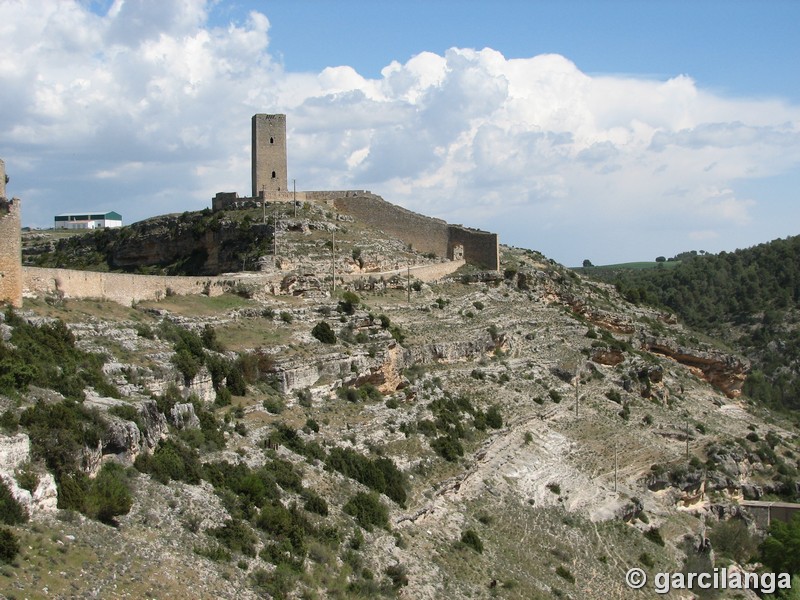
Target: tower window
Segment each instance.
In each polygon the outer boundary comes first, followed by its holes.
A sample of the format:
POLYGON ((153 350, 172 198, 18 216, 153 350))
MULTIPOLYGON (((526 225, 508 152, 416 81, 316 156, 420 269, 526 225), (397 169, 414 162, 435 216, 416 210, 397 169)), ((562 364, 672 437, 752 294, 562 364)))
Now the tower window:
POLYGON ((270 137, 270 144, 274 144, 274 138, 272 137, 270 137))
POLYGON ((274 171, 273 170, 271 176, 274 180, 276 177, 276 172, 274 171))

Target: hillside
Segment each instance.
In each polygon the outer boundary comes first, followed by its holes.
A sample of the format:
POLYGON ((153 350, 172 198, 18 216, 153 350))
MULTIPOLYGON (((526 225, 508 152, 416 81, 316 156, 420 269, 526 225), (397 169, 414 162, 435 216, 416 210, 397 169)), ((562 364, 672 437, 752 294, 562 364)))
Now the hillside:
MULTIPOLYGON (((94 300, 26 299, 23 311, 5 313, 0 330, 0 475, 31 517, 6 525, 20 550, 0 571, 0 596, 40 597, 345 598, 630 598, 624 575, 633 566, 652 573, 750 561, 760 538, 736 502, 743 497, 797 499, 796 426, 740 395, 748 365, 744 358, 683 325, 666 311, 627 302, 611 285, 586 279, 530 250, 503 248, 501 273, 468 267, 435 283, 366 276, 350 289, 296 288, 279 295, 249 290, 218 296, 171 296, 129 307, 94 300)), ((285 205, 278 236, 279 256, 288 270, 324 281, 330 264, 328 238, 335 233, 336 255, 353 270, 432 260, 333 210, 297 216, 285 205)), ((648 585, 641 596, 661 597, 648 585)))
POLYGON ((753 369, 745 388, 750 397, 774 408, 795 410, 800 408, 800 332, 800 237, 795 236, 728 253, 698 255, 684 254, 687 258, 673 268, 643 271, 587 269, 585 274, 614 284, 627 300, 638 303, 647 303, 673 311, 683 321, 710 336, 740 349, 753 362, 753 369))

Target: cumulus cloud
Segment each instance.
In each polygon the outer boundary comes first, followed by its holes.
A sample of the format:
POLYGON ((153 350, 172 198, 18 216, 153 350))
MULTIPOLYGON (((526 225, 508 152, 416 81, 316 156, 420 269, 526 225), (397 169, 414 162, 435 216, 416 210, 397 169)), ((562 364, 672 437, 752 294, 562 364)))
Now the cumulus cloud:
POLYGON ((665 81, 622 76, 587 75, 566 57, 552 54, 509 60, 496 50, 452 48, 442 55, 424 51, 404 63, 392 62, 373 80, 349 65, 330 66, 318 73, 287 73, 269 53, 269 15, 252 12, 243 21, 216 28, 209 23, 209 3, 203 0, 151 3, 115 1, 105 15, 94 14, 78 1, 44 0, 36 3, 4 2, 0 36, 0 152, 15 180, 10 191, 25 198, 25 220, 46 227, 53 213, 82 207, 117 209, 130 221, 168 210, 188 210, 205 207, 216 190, 249 191, 249 118, 256 112, 288 113, 290 178, 298 178, 298 189, 367 188, 405 206, 467 225, 493 227, 512 243, 536 247, 569 262, 565 249, 570 233, 576 244, 618 245, 672 235, 684 240, 709 239, 720 230, 748 226, 759 203, 736 189, 736 181, 794 171, 800 164, 800 107, 782 101, 727 98, 702 89, 692 78, 679 74, 665 81))

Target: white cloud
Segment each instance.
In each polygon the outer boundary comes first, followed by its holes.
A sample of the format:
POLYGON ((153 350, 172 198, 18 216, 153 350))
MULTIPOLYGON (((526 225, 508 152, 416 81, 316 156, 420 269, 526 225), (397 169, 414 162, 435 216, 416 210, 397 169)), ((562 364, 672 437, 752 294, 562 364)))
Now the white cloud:
POLYGON ((288 113, 290 174, 302 189, 366 187, 408 207, 474 226, 494 227, 518 246, 527 243, 565 258, 570 231, 577 237, 572 244, 622 244, 622 238, 649 240, 668 235, 688 243, 701 233, 749 226, 763 203, 737 192, 737 181, 795 171, 800 165, 800 107, 782 101, 728 98, 702 89, 692 78, 681 74, 664 81, 622 76, 588 76, 566 57, 552 54, 509 60, 497 51, 451 48, 442 56, 428 52, 386 66, 376 80, 364 77, 351 65, 334 65, 318 73, 286 73, 269 53, 269 17, 253 11, 243 22, 219 28, 208 25, 208 3, 201 0, 154 3, 116 1, 106 16, 94 15, 79 2, 44 0, 36 3, 4 2, 0 36, 0 151, 13 177, 11 192, 26 198, 26 219, 45 226, 54 210, 106 204, 133 220, 164 211, 203 208, 217 190, 249 191, 249 118, 256 112, 288 113))

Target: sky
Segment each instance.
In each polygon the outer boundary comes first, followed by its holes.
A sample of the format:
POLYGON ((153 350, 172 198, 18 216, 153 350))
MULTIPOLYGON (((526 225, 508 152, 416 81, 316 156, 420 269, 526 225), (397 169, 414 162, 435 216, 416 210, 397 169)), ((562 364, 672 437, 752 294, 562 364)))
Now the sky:
POLYGON ((411 210, 500 234, 501 243, 537 250, 568 266, 666 258, 687 250, 728 251, 800 233, 800 2, 792 0, 608 0, 602 1, 420 0, 139 0, 0 0, 0 154, 10 178, 6 194, 22 198, 24 226, 48 228, 55 213, 116 210, 129 223, 160 214, 206 208, 217 191, 250 192, 250 118, 257 113, 286 113, 289 178, 302 190, 367 189, 411 210))

